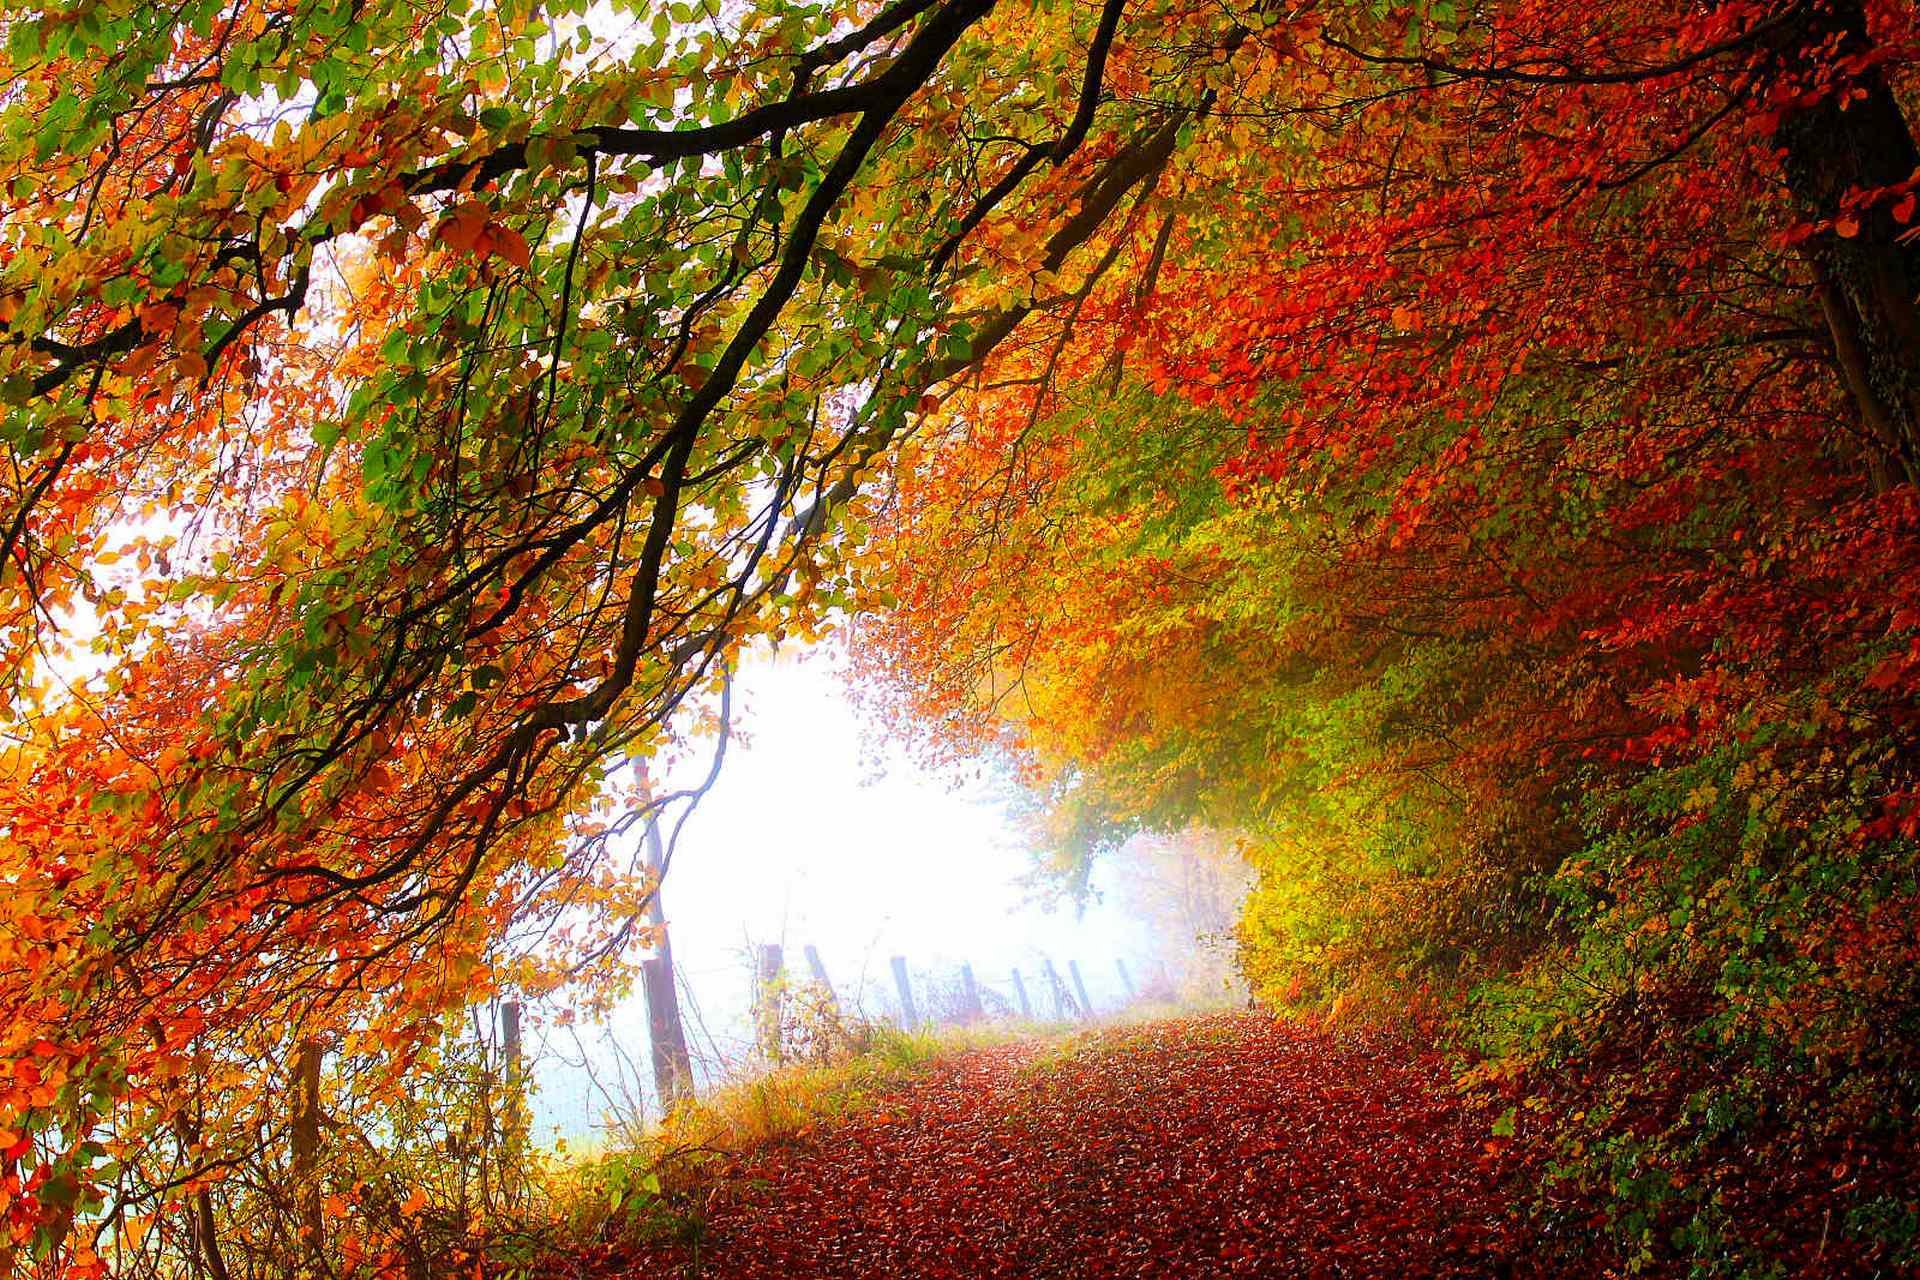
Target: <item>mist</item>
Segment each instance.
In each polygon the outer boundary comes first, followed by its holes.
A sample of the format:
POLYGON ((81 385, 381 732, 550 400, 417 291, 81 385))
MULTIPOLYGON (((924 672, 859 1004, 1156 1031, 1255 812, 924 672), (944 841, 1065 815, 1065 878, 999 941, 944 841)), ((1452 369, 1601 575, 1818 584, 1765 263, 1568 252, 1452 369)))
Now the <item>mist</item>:
MULTIPOLYGON (((706 1088, 759 1070, 752 1017, 757 948, 779 943, 791 972, 804 976, 803 947, 816 948, 846 1014, 893 1022, 902 1016, 890 960, 905 957, 921 1019, 939 1023, 953 1012, 961 964, 972 967, 988 1016, 1018 1016, 1017 969, 1036 1022, 1078 1017, 1071 970, 1077 966, 1094 1018, 1152 1005, 1217 1003, 1237 999, 1226 936, 1247 878, 1229 849, 1204 837, 1138 838, 1096 863, 1085 899, 1076 901, 1036 875, 1036 853, 1017 786, 985 762, 938 768, 886 736, 854 703, 842 653, 825 647, 748 657, 734 678, 733 732, 716 781, 685 822, 662 891, 682 1010, 698 1085, 706 1088), (1064 1005, 1045 974, 1050 959, 1066 996, 1064 1005)), ((559 1009, 537 1010, 529 1032, 535 1132, 575 1143, 655 1114, 645 1002, 637 986, 605 1019, 561 1020, 559 1009)), ((666 786, 692 785, 708 770, 711 742, 696 742, 662 779, 666 786)))

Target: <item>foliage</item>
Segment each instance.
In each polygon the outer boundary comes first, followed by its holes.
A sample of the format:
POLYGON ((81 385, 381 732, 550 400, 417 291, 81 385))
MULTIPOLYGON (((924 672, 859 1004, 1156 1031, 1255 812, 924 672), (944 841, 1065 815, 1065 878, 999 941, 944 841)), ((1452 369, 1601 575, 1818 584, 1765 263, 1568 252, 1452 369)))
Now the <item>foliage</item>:
POLYGON ((1059 848, 1083 861, 1140 830, 1238 830, 1260 877, 1240 928, 1246 973, 1267 999, 1311 1007, 1459 1009, 1475 1082, 1532 1090, 1531 1134, 1560 1153, 1542 1202, 1606 1203, 1597 1223, 1638 1267, 1711 1275, 1913 1266, 1920 1009, 1912 943, 1920 882, 1916 433, 1920 256, 1912 233, 1914 13, 1906 4, 1513 4, 1316 11, 1260 37, 1276 61, 1235 80, 1214 131, 1195 131, 1169 161, 1164 200, 1034 340, 1004 349, 899 457, 885 526, 896 607, 864 630, 870 671, 945 748, 1008 750, 1053 807, 1059 848))
POLYGON ((420 1145, 474 1107, 420 1088, 461 1068, 456 1029, 483 1001, 522 998, 556 1019, 623 993, 651 885, 618 854, 638 824, 693 796, 644 796, 626 762, 687 748, 722 670, 748 641, 820 634, 854 608, 885 612, 864 647, 876 672, 948 743, 1011 747, 1079 858, 1143 826, 1243 832, 1261 880, 1242 928, 1250 978, 1269 997, 1315 1003, 1470 1000, 1483 1077, 1581 1100, 1552 1121, 1564 1182, 1612 1197, 1609 1225, 1644 1263, 1726 1273, 1769 1255, 1872 1268, 1912 1262, 1917 999, 1920 365, 1914 14, 1908 0, 1768 0, 1225 5, 1189 0, 770 0, 743 6, 240 1, 7 3, 0 112, 0 671, 13 711, 0 753, 0 1261, 58 1272, 253 1274, 273 1258, 372 1274, 429 1268, 386 1203, 439 1208, 420 1145), (313 1052, 324 1054, 324 1154, 285 1105, 313 1052), (1734 1156, 1757 1150, 1795 1170, 1773 1201, 1745 1194, 1734 1156), (262 1210, 273 1169, 338 1215, 262 1210))
MULTIPOLYGON (((1243 35, 1231 14, 1188 0, 1140 0, 1118 41, 1121 2, 1003 7, 990 0, 779 0, 753 5, 237 0, 56 6, 11 0, 0 14, 0 445, 0 675, 12 707, 0 762, 0 1261, 55 1272, 251 1274, 264 1257, 346 1273, 419 1269, 384 1245, 349 1258, 347 1242, 381 1235, 339 1159, 290 1166, 294 1198, 333 1197, 341 1209, 291 1242, 237 1190, 233 1170, 293 1145, 285 1101, 305 1045, 325 1053, 327 1124, 408 1108, 468 1010, 492 998, 553 999, 529 1019, 594 1008, 624 992, 650 886, 617 855, 639 822, 689 796, 645 797, 624 761, 680 748, 730 657, 754 638, 814 635, 861 582, 862 481, 878 456, 1046 298, 1040 282, 1097 250, 1108 215, 1142 190, 1243 35)), ((398 1149, 377 1182, 413 1174, 398 1149)))

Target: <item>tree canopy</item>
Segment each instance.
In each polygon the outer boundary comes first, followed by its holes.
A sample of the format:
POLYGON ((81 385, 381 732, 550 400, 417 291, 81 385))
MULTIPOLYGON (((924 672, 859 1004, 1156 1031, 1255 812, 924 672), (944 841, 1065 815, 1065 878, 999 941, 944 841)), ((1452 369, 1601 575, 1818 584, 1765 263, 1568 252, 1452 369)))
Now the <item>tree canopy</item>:
POLYGON ((1917 853, 1914 370, 1919 369, 1911 10, 1903 6, 1498 6, 1316 15, 1278 75, 1242 78, 1215 142, 1178 155, 1164 202, 1133 245, 1138 268, 1094 284, 1050 345, 1002 354, 968 413, 906 444, 883 539, 899 607, 864 624, 871 668, 949 746, 1010 748, 1054 802, 1056 841, 1083 860, 1135 830, 1203 824, 1236 831, 1262 878, 1241 924, 1242 963, 1268 999, 1313 1007, 1461 1007, 1479 1078, 1533 1090, 1520 1115, 1557 1141, 1563 1178, 1600 1197, 1628 1258, 1736 1269, 1791 1256, 1790 1228, 1838 1198, 1864 1253, 1912 1238, 1911 1151, 1895 1136, 1913 1120, 1917 853), (1790 1189, 1796 1162, 1878 1144, 1886 1187, 1844 1155, 1832 1182, 1790 1189))
MULTIPOLYGON (((1234 830, 1263 878, 1242 930, 1247 968, 1275 1000, 1474 996, 1490 1074, 1598 1070, 1632 1047, 1665 1046, 1578 1135, 1624 1160, 1645 1222, 1709 1193, 1734 1114, 1821 1114, 1845 1132, 1848 1097, 1912 1115, 1915 988, 1920 370, 1912 9, 1900 0, 1306 5, 1110 0, 544 4, 107 0, 5 8, 0 214, 0 669, 13 709, 0 772, 0 1254, 80 1275, 186 1257, 221 1280, 298 1246, 251 1173, 285 1145, 281 1096, 303 1046, 326 1046, 333 1111, 388 1135, 467 1009, 494 996, 618 991, 650 887, 621 837, 681 796, 639 797, 621 764, 662 750, 745 644, 860 620, 870 670, 942 743, 1013 751, 1078 851, 1142 826, 1234 830), (1657 1067, 1706 1050, 1736 1065, 1715 1113, 1657 1067)), ((344 1270, 403 1266, 407 1199, 367 1174, 334 1206, 344 1270)))

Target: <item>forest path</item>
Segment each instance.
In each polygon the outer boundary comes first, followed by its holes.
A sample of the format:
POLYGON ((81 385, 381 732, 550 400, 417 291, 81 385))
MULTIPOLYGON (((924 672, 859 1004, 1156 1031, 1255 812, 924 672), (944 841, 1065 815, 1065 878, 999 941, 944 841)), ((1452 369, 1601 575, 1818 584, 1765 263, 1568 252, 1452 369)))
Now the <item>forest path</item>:
POLYGON ((1527 1271, 1525 1238, 1510 1219, 1488 1115, 1462 1109, 1440 1063, 1379 1042, 1345 1042, 1301 1026, 1252 1015, 1219 1015, 1108 1029, 1064 1041, 1030 1041, 961 1053, 849 1121, 746 1154, 708 1197, 699 1247, 624 1251, 605 1260, 606 1274, 625 1276, 801 1277, 1493 1277, 1527 1271))

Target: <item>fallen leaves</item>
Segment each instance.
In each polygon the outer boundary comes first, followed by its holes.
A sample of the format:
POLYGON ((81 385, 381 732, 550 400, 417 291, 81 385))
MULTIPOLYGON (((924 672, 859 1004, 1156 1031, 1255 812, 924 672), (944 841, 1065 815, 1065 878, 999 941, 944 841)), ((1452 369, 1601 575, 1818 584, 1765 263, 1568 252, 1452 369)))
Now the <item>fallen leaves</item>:
MULTIPOLYGON (((1220 1276, 1476 1277, 1527 1273, 1528 1240, 1508 1213, 1503 1181, 1516 1167, 1483 1149, 1490 1117, 1462 1107, 1441 1062, 1386 1040, 1340 1040, 1304 1025, 1250 1016, 1218 1016, 1101 1032, 1062 1057, 1042 1056, 1035 1041, 960 1055, 881 1109, 806 1141, 763 1148, 740 1161, 708 1194, 698 1274, 712 1278, 863 1276, 1220 1276)), ((691 1258, 679 1245, 612 1248, 584 1263, 594 1275, 647 1276, 677 1273, 691 1258)))

